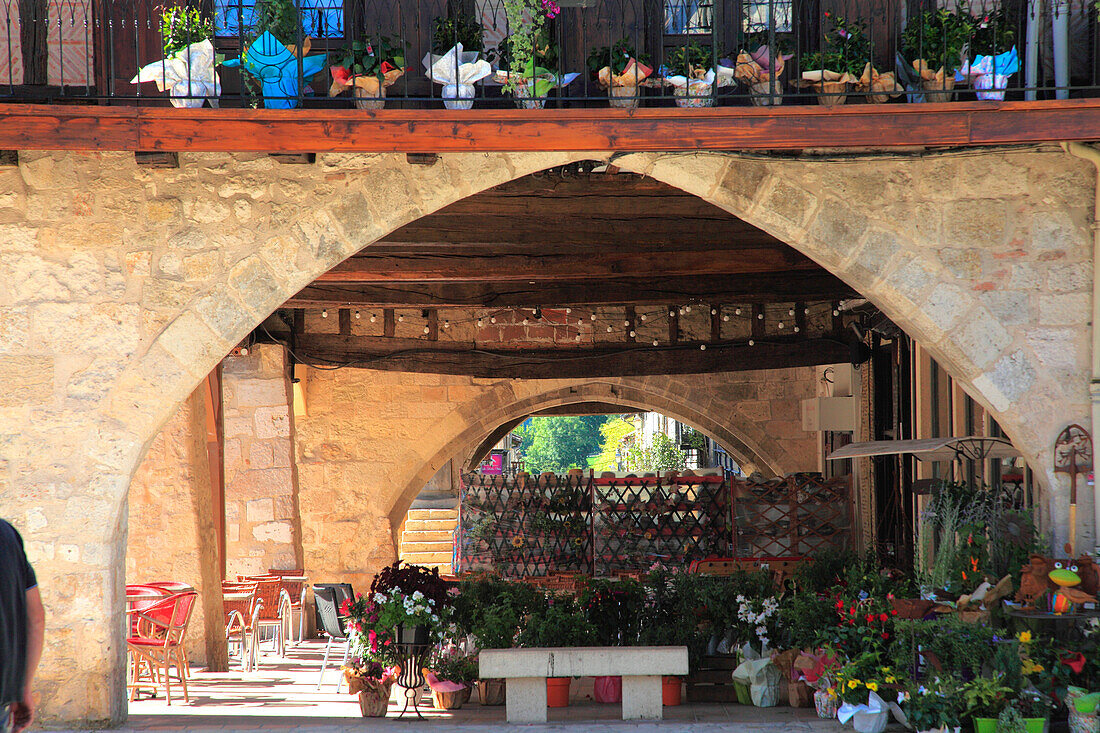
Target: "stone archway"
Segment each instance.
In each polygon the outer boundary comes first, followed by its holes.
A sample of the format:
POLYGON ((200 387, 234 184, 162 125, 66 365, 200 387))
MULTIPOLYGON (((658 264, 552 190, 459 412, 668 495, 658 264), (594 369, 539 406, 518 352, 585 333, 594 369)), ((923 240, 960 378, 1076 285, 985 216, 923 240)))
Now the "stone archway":
MULTIPOLYGON (((189 154, 178 170, 143 170, 128 153, 21 154, 20 167, 0 172, 0 249, 0 364, 9 378, 0 406, 5 512, 26 533, 27 547, 39 566, 54 633, 47 644, 46 672, 40 686, 47 721, 117 722, 124 714, 121 604, 127 484, 153 436, 200 379, 265 316, 313 278, 394 228, 484 187, 597 154, 445 154, 434 167, 410 166, 398 155, 321 155, 317 166, 284 166, 265 156, 189 154)), ((1087 164, 1049 150, 818 161, 764 159, 716 153, 615 156, 616 166, 647 174, 694 193, 784 240, 851 284, 923 345, 997 418, 1049 487, 1053 524, 1061 533, 1069 500, 1050 469, 1052 437, 1067 421, 1088 424, 1089 325, 1091 242, 1087 226, 1093 185, 1087 164)), ((1093 529, 1086 525, 1077 536, 1091 542, 1093 529)), ((1092 514, 1082 503, 1081 521, 1092 514)))

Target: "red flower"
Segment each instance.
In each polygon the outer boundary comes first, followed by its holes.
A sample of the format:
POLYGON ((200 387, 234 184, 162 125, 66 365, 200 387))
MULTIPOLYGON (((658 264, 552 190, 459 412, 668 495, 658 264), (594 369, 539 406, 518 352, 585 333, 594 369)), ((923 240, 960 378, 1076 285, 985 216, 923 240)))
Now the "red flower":
POLYGON ((853 619, 849 619, 848 624, 849 622, 849 625, 853 626, 855 625, 855 621, 853 619))
POLYGON ((1077 674, 1081 673, 1085 665, 1085 656, 1080 652, 1075 653, 1060 658, 1060 662, 1066 666, 1070 667, 1077 674))
POLYGON ((890 634, 886 632, 884 632, 880 635, 882 639, 886 640, 890 638, 890 634))
POLYGON ((844 602, 842 599, 838 599, 836 604, 835 607, 837 610, 843 610, 844 606, 844 602))
POLYGON ((896 609, 892 609, 890 613, 891 616, 896 616, 898 615, 898 611, 896 609))
POLYGON ((850 614, 851 616, 855 616, 857 612, 856 608, 854 606, 850 608, 850 614))
POLYGON ((879 616, 879 620, 884 623, 889 620, 889 616, 885 613, 881 613, 879 616))
POLYGON ((869 613, 865 616, 865 620, 869 623, 873 623, 875 619, 874 613, 873 615, 869 613))

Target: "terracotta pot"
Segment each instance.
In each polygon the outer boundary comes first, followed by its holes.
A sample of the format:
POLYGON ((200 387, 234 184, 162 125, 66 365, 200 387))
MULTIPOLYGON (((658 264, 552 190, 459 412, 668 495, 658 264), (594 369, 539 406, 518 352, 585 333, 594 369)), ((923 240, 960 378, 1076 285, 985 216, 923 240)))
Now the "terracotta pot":
POLYGON ((670 676, 666 676, 662 678, 662 701, 664 706, 679 706, 682 702, 682 681, 680 677, 670 676))
POLYGON ((433 703, 436 709, 445 710, 449 710, 460 709, 464 703, 470 699, 472 692, 472 687, 464 687, 463 689, 453 692, 445 692, 433 691, 432 694, 433 703))
POLYGON ((391 682, 365 681, 358 693, 358 697, 362 716, 367 717, 384 717, 387 711, 391 692, 391 682))
POLYGON ((355 106, 360 109, 368 109, 372 110, 381 109, 385 107, 386 87, 380 84, 377 96, 358 86, 352 87, 352 92, 355 106))
POLYGON ((495 706, 504 705, 506 698, 506 691, 504 679, 486 679, 478 681, 478 688, 479 704, 489 706, 495 706))
POLYGON ((563 678, 546 678, 547 690, 547 706, 554 708, 569 707, 569 694, 571 678, 567 677, 563 678))

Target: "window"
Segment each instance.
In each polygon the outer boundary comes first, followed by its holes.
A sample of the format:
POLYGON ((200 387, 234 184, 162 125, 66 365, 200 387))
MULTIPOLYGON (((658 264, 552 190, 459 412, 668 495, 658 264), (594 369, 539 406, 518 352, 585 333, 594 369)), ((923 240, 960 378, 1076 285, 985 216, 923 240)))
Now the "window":
POLYGON ((674 35, 697 35, 710 34, 712 30, 713 14, 713 0, 665 0, 664 6, 665 14, 665 34, 674 35))
POLYGON ((743 4, 743 17, 742 30, 747 35, 769 32, 770 25, 773 21, 776 33, 792 33, 792 0, 746 0, 743 4))
MULTIPOLYGON (((344 0, 295 0, 303 17, 304 36, 316 39, 335 38, 343 38, 345 34, 344 0)), ((216 35, 220 36, 237 37, 254 23, 255 0, 214 0, 215 23, 216 35)), ((296 39, 278 39, 285 42, 292 42, 296 39)))

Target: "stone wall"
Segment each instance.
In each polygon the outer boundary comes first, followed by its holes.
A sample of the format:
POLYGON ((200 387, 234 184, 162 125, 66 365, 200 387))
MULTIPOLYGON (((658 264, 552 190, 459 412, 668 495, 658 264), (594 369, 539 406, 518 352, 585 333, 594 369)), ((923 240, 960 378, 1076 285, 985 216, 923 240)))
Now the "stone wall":
MULTIPOLYGON (((443 154, 434 166, 410 166, 403 155, 321 154, 314 165, 284 165, 262 154, 183 153, 179 169, 139 168, 132 153, 54 153, 19 151, 19 166, 0 169, 0 369, 6 380, 0 403, 0 488, 3 511, 23 533, 40 574, 49 627, 38 691, 44 721, 79 724, 121 721, 125 713, 123 623, 127 495, 132 476, 157 433, 210 370, 263 319, 322 272, 403 224, 486 187, 573 160, 609 157, 604 152, 443 154)), ((1051 148, 828 158, 744 156, 725 152, 619 155, 614 164, 694 193, 785 241, 852 285, 931 352, 1002 425, 1046 485, 1055 545, 1066 540, 1068 481, 1052 472, 1052 441, 1068 422, 1089 426, 1091 235, 1094 175, 1090 165, 1051 148)), ((1078 505, 1078 542, 1095 545, 1091 491, 1078 505)), ((459 428, 458 416, 443 418, 441 426, 459 428)), ((507 410, 488 404, 492 420, 507 410)))
POLYGON ((285 351, 281 346, 256 345, 247 356, 228 357, 222 364, 223 395, 225 504, 226 520, 226 576, 266 574, 271 568, 292 569, 301 567, 301 533, 297 506, 298 498, 295 467, 293 463, 293 420, 288 365, 285 351))
POLYGON ((214 670, 225 669, 226 655, 219 566, 213 512, 203 396, 198 390, 187 399, 154 440, 131 484, 129 495, 129 528, 126 557, 126 583, 169 581, 188 583, 199 592, 199 601, 194 607, 185 643, 189 660, 214 670))

